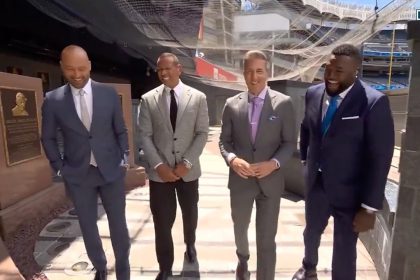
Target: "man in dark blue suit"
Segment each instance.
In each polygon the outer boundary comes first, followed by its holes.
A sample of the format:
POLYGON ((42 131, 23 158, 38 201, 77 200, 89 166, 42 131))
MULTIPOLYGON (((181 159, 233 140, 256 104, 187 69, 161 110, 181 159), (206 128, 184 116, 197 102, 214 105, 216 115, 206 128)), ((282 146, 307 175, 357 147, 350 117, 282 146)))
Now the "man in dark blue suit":
POLYGON ((382 208, 385 186, 394 148, 394 127, 388 98, 383 94, 371 88, 356 77, 363 58, 358 50, 354 45, 345 44, 335 47, 325 68, 325 82, 311 87, 307 90, 305 114, 301 127, 300 141, 301 159, 306 168, 306 202, 305 206, 306 226, 304 233, 305 253, 302 266, 293 276, 292 280, 317 280, 316 268, 318 261, 318 249, 321 237, 330 216, 334 216, 334 238, 332 268, 332 280, 354 280, 356 276, 356 246, 358 233, 372 229, 375 221, 375 212, 382 208))
POLYGON ((111 240, 115 256, 115 267, 117 280, 130 280, 129 252, 130 244, 125 215, 125 202, 124 179, 127 166, 128 146, 128 139, 127 132, 118 95, 113 88, 90 80, 91 63, 85 50, 78 46, 70 45, 63 49, 60 63, 63 75, 69 83, 46 94, 42 109, 42 143, 46 154, 54 170, 63 177, 67 192, 72 200, 78 215, 79 222, 88 256, 96 270, 95 280, 106 280, 106 258, 102 245, 97 226, 97 198, 100 197, 108 218, 111 240), (56 136, 58 127, 62 131, 64 143, 64 153, 60 153, 56 136))

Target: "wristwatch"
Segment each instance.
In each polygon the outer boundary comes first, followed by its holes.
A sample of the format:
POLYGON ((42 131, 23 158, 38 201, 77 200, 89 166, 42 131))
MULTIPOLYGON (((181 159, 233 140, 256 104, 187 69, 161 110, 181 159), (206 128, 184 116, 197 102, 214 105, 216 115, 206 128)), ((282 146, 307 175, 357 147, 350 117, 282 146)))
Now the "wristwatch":
POLYGON ((186 159, 184 157, 183 162, 184 164, 187 169, 191 169, 192 167, 192 163, 186 159))

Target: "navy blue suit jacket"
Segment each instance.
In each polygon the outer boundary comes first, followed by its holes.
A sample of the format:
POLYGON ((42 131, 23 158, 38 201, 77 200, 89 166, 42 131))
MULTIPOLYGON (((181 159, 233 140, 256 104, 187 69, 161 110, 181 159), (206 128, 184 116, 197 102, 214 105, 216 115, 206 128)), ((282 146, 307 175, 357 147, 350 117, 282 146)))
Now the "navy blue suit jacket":
POLYGON ((124 155, 129 152, 127 130, 124 121, 119 96, 113 87, 92 81, 93 106, 92 121, 90 131, 85 128, 77 113, 71 90, 69 85, 65 85, 46 94, 42 108, 42 142, 46 155, 55 171, 59 170, 66 181, 77 184, 81 182, 87 173, 90 163, 90 153, 93 152, 98 167, 106 182, 113 182, 124 174, 125 169, 121 165, 124 155), (63 155, 60 154, 56 135, 59 127, 63 136, 64 148, 63 155))
POLYGON ((332 205, 336 207, 351 208, 360 207, 361 203, 374 208, 381 209, 384 196, 384 190, 394 149, 394 126, 388 98, 383 94, 373 89, 358 79, 342 101, 326 134, 323 136, 321 131, 322 103, 325 92, 325 83, 312 86, 307 90, 305 102, 306 103, 305 114, 301 127, 300 140, 301 159, 307 161, 307 187, 312 188, 316 182, 317 170, 322 169, 323 186, 332 205))

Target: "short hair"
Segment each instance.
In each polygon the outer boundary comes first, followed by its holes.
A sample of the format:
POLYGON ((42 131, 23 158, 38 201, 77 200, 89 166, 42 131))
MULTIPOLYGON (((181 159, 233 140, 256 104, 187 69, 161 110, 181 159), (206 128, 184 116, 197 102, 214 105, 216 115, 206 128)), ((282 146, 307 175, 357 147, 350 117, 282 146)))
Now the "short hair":
POLYGON ((269 60, 266 54, 263 52, 259 50, 251 50, 247 52, 246 52, 243 59, 244 65, 244 69, 246 64, 249 60, 256 59, 260 59, 265 61, 266 63, 266 67, 268 70, 269 66, 269 60))
POLYGON ((167 52, 162 53, 158 58, 157 61, 158 61, 163 58, 167 57, 171 57, 172 58, 175 65, 179 65, 180 63, 178 58, 175 54, 167 52))
POLYGON ((352 58, 359 64, 363 63, 362 62, 362 56, 360 50, 355 46, 351 44, 343 44, 336 47, 332 50, 332 54, 336 56, 348 56, 352 58))

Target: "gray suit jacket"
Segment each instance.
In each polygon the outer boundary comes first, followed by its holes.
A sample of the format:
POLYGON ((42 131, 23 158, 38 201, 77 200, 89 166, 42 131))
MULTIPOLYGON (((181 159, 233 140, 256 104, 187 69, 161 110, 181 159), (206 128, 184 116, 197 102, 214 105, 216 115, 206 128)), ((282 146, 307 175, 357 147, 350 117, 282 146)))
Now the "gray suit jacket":
MULTIPOLYGON (((248 114, 248 92, 244 92, 232 97, 227 100, 224 108, 222 120, 222 130, 219 144, 222 155, 227 163, 228 153, 234 153, 238 157, 243 159, 250 163, 256 163, 276 158, 282 167, 291 157, 296 148, 296 128, 294 111, 290 97, 273 90, 269 89, 263 105, 256 137, 254 145, 252 144, 248 114)), ((266 195, 281 195, 284 189, 284 180, 281 167, 280 169, 261 179, 243 179, 230 168, 228 187, 234 191, 243 189, 250 185, 258 185, 266 195)))
POLYGON ((172 167, 181 162, 184 158, 191 162, 193 167, 183 179, 186 182, 198 179, 201 174, 199 159, 207 140, 209 127, 209 121, 207 104, 205 94, 195 89, 184 84, 184 91, 180 97, 175 132, 173 132, 168 111, 169 106, 164 95, 164 86, 162 85, 143 95, 140 106, 139 121, 140 138, 141 146, 144 152, 147 163, 145 167, 150 180, 158 182, 163 182, 153 167, 160 163, 164 163, 172 167))
POLYGON ((93 107, 92 121, 90 132, 86 129, 77 114, 70 86, 66 85, 47 93, 42 108, 42 143, 48 159, 56 173, 59 169, 64 179, 70 183, 78 184, 83 180, 89 168, 91 150, 94 154, 99 170, 107 182, 112 182, 124 175, 124 169, 120 166, 125 154, 128 154, 128 141, 127 130, 124 121, 120 101, 115 89, 106 85, 92 81, 93 107), (58 128, 63 133, 64 149, 62 156, 59 150, 57 136, 58 128))

